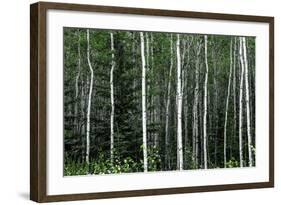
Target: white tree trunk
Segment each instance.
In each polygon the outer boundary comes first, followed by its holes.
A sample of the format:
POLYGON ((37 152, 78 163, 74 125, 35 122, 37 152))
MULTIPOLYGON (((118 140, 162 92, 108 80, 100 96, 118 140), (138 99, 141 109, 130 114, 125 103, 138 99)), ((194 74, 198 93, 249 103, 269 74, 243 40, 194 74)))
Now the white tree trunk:
POLYGON ((231 39, 230 50, 230 68, 228 84, 227 95, 226 102, 225 115, 224 132, 224 167, 226 167, 227 159, 226 153, 227 141, 227 127, 228 113, 228 109, 229 101, 230 91, 232 75, 232 41, 231 39))
POLYGON ((207 169, 207 98, 208 88, 207 90, 208 84, 208 59, 207 54, 208 56, 207 46, 208 42, 207 35, 204 36, 205 44, 205 59, 206 71, 205 75, 204 90, 204 108, 203 125, 203 147, 204 153, 203 151, 204 161, 204 169, 207 169))
POLYGON ((146 112, 146 65, 144 47, 144 39, 143 32, 140 32, 141 48, 142 69, 142 118, 143 136, 143 158, 144 168, 144 172, 147 172, 148 170, 147 157, 147 132, 146 119, 147 121, 146 112))
POLYGON ((115 108, 114 97, 114 92, 113 75, 115 67, 115 63, 114 46, 114 37, 112 32, 110 33, 111 41, 111 46, 112 58, 110 74, 110 89, 111 103, 111 107, 110 124, 110 149, 111 163, 113 163, 114 155, 114 112, 115 108))
POLYGON ((169 115, 170 101, 171 83, 172 72, 173 64, 173 38, 171 33, 170 42, 170 62, 169 77, 168 81, 167 96, 166 106, 166 110, 165 131, 165 154, 166 164, 169 168, 169 151, 167 150, 171 149, 169 147, 169 115))
POLYGON ((178 168, 179 170, 183 170, 183 158, 182 139, 182 95, 181 76, 181 64, 180 45, 180 38, 178 33, 177 36, 177 78, 177 147, 178 155, 177 153, 178 159, 178 168))
POLYGON ((244 65, 245 71, 245 79, 246 97, 246 104, 247 122, 247 128, 248 146, 248 151, 249 163, 249 167, 252 167, 253 164, 252 159, 252 147, 251 132, 250 115, 249 98, 249 90, 248 73, 248 62, 247 58, 246 41, 245 37, 242 38, 243 52, 244 65))
POLYGON ((91 105, 91 101, 93 85, 93 70, 90 58, 90 42, 89 29, 87 29, 87 59, 91 75, 90 80, 90 85, 88 99, 87 116, 87 120, 86 137, 86 162, 89 166, 90 147, 90 121, 91 105))
POLYGON ((240 163, 240 167, 243 167, 243 146, 242 131, 243 123, 242 125, 243 119, 243 106, 242 102, 243 96, 243 90, 244 72, 244 67, 242 46, 243 42, 242 41, 242 37, 239 37, 239 54, 241 67, 241 71, 240 75, 241 75, 240 79, 239 94, 239 153, 240 163))

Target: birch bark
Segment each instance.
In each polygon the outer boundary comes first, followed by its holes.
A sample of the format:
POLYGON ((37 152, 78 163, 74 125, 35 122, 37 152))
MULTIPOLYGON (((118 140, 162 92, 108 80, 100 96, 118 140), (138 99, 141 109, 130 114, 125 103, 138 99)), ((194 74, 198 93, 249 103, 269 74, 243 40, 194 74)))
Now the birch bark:
POLYGON ((208 40, 207 35, 204 36, 205 48, 205 59, 206 71, 205 75, 204 90, 204 108, 203 125, 203 147, 204 153, 203 151, 204 161, 204 169, 207 169, 207 99, 208 87, 207 89, 208 83, 208 56, 207 58, 208 52, 207 48, 208 40))
POLYGON ((113 163, 114 155, 114 112, 115 108, 114 99, 114 82, 113 84, 114 75, 113 77, 115 67, 115 63, 114 46, 114 37, 112 32, 110 33, 111 43, 111 62, 110 79, 110 89, 111 103, 111 107, 110 124, 110 149, 111 163, 113 163))
POLYGON ((91 105, 91 101, 93 85, 93 70, 90 58, 90 40, 89 29, 87 29, 87 58, 88 64, 90 71, 91 74, 90 79, 90 85, 88 97, 87 117, 87 121, 86 136, 86 162, 89 166, 90 147, 90 121, 91 105))
POLYGON ((144 46, 144 39, 143 32, 140 32, 141 48, 142 69, 142 118, 143 136, 143 158, 144 168, 144 172, 147 172, 148 170, 147 157, 147 132, 146 119, 147 121, 146 112, 146 64, 144 46))
POLYGON ((183 159, 182 140, 182 95, 181 76, 181 63, 180 44, 180 38, 178 33, 177 36, 177 45, 176 43, 177 49, 177 147, 178 155, 177 153, 178 159, 178 168, 179 170, 183 170, 183 159))
POLYGON ((249 167, 252 167, 253 162, 252 161, 252 148, 251 131, 250 113, 249 100, 249 90, 248 73, 248 63, 247 54, 246 45, 246 41, 245 37, 242 38, 243 52, 243 56, 245 72, 245 81, 246 99, 246 105, 247 123, 247 128, 248 146, 248 153, 249 163, 249 167))
POLYGON ((242 126, 243 118, 243 106, 242 102, 243 96, 243 89, 244 73, 244 69, 243 54, 242 47, 243 42, 242 41, 242 37, 239 37, 239 55, 241 67, 240 79, 239 94, 239 151, 240 167, 243 167, 243 145, 242 130, 243 124, 242 126))

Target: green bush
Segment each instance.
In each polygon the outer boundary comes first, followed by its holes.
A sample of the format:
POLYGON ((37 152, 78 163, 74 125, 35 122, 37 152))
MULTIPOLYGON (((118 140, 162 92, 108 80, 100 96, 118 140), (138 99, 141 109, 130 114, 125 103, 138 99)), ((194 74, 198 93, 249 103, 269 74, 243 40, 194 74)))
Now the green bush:
POLYGON ((80 175, 84 175, 88 174, 88 167, 86 163, 84 162, 78 162, 72 161, 68 159, 65 161, 64 170, 64 175, 67 176, 80 175))
POLYGON ((154 146, 148 149, 148 171, 160 171, 161 169, 161 157, 159 153, 159 150, 155 147, 157 146, 154 146))
POLYGON ((231 158, 227 163, 226 161, 226 167, 228 168, 232 168, 239 167, 239 163, 236 159, 235 161, 235 158, 231 158))
MULTIPOLYGON (((117 153, 115 153, 113 161, 108 157, 102 154, 101 154, 94 160, 92 160, 88 166, 86 162, 79 162, 68 160, 65 161, 64 170, 64 175, 67 176, 79 175, 96 174, 113 174, 122 173, 143 172, 143 160, 137 161, 131 157, 127 157, 122 159, 119 158, 117 153)), ((156 147, 148 148, 148 171, 161 171, 161 159, 159 151, 156 147)))

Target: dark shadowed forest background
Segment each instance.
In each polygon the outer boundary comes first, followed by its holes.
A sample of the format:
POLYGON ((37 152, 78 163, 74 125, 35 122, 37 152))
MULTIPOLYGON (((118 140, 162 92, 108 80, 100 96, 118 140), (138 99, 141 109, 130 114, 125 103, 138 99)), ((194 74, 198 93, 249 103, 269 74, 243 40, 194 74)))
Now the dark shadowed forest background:
POLYGON ((76 28, 64 28, 64 175, 108 174, 138 172, 242 167, 250 167, 255 166, 255 37, 146 32, 122 31, 76 28))

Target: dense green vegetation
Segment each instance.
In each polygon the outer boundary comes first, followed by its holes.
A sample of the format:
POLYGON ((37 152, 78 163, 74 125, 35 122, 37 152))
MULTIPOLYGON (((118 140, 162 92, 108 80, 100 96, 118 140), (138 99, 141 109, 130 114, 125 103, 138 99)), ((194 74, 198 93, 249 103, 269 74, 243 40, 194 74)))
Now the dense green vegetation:
POLYGON ((255 37, 242 37, 211 35, 187 34, 177 34, 150 32, 115 31, 92 29, 64 28, 64 175, 109 174, 154 171, 244 167, 255 166, 255 37))

